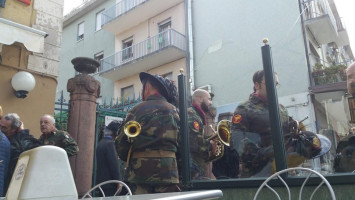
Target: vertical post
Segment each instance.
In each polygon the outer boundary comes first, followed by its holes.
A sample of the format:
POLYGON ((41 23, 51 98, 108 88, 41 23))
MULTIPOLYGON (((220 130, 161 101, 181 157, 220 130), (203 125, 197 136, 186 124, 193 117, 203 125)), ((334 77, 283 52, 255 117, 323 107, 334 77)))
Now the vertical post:
MULTIPOLYGON (((92 182, 92 186, 93 188, 96 184, 96 178, 97 172, 96 174, 97 168, 97 161, 96 152, 98 140, 98 135, 100 130, 99 129, 99 116, 100 118, 99 109, 99 105, 97 102, 96 115, 95 132, 94 150, 94 156, 93 173, 92 182)), ((94 198, 96 196, 94 192, 93 195, 94 198)))
POLYGON ((178 80, 179 102, 179 106, 180 126, 180 130, 179 132, 181 145, 180 148, 180 152, 182 160, 182 181, 184 186, 187 186, 191 181, 190 171, 189 148, 188 132, 187 125, 187 111, 186 90, 186 79, 185 75, 182 74, 183 70, 181 68, 180 73, 182 73, 178 76, 178 80))
POLYGON ((284 145, 282 128, 281 123, 279 111, 279 107, 277 95, 277 92, 275 88, 275 82, 274 78, 275 78, 273 67, 271 51, 271 47, 267 43, 267 39, 264 40, 265 45, 261 47, 262 53, 263 66, 265 77, 265 81, 267 93, 268 104, 270 123, 273 146, 276 165, 276 170, 279 171, 287 168, 285 153, 285 149, 284 145))

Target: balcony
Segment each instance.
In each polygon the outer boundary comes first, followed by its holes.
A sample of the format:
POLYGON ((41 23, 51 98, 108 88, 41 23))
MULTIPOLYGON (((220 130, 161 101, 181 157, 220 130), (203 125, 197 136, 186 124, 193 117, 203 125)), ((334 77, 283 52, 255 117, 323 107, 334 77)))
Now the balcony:
POLYGON ((153 68, 160 66, 185 57, 186 43, 185 36, 172 29, 167 30, 147 39, 147 40, 141 42, 124 49, 112 55, 101 60, 100 72, 100 76, 115 81, 138 73, 142 71, 146 71, 153 68))
POLYGON ((338 46, 343 46, 350 45, 350 43, 348 33, 340 18, 337 21, 338 36, 336 41, 334 42, 336 42, 338 46))
POLYGON ((315 93, 321 92, 325 92, 341 90, 346 90, 346 66, 342 64, 339 64, 326 67, 321 64, 317 63, 314 68, 312 73, 312 77, 315 85, 312 89, 315 93))
POLYGON ((307 0, 309 1, 304 1, 303 5, 305 18, 305 25, 317 40, 319 44, 326 44, 337 40, 338 34, 337 22, 335 17, 329 5, 328 0, 307 0))
POLYGON ((122 0, 115 5, 111 7, 104 11, 102 15, 102 19, 103 29, 104 29, 116 35, 135 26, 160 13, 184 1, 185 0, 126 0, 122 0))

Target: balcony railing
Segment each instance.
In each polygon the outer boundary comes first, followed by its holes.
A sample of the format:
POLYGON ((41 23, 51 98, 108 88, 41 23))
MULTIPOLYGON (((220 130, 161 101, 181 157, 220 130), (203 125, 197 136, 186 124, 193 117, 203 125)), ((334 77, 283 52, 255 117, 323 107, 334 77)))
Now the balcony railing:
POLYGON ((108 23, 112 20, 127 12, 132 9, 141 4, 147 1, 148 0, 122 0, 113 6, 109 8, 102 13, 102 23, 103 25, 108 23))
POLYGON ((316 86, 321 85, 323 85, 335 83, 342 82, 346 81, 346 66, 342 64, 337 64, 339 65, 331 65, 333 66, 315 68, 312 73, 312 75, 314 82, 316 86))
POLYGON ((144 57, 150 54, 156 53, 168 47, 173 47, 185 51, 186 49, 185 36, 178 32, 172 29, 167 30, 162 32, 148 39, 124 49, 112 55, 101 60, 100 73, 103 73, 117 67, 121 67, 121 66, 130 62, 144 57))
POLYGON ((336 31, 337 31, 337 27, 338 27, 335 16, 334 16, 332 11, 329 5, 328 0, 307 0, 309 1, 304 1, 305 16, 305 20, 309 20, 324 16, 324 15, 328 15, 333 26, 336 31))

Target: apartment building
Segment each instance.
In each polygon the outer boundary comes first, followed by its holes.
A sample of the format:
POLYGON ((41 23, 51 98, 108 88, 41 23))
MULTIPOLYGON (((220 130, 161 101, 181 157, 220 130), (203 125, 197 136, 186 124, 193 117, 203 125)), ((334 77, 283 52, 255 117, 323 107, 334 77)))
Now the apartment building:
POLYGON ((192 18, 194 53, 194 64, 190 66, 190 71, 194 72, 192 88, 207 87, 215 94, 214 104, 217 108, 217 114, 227 112, 233 112, 237 105, 248 98, 249 94, 253 92, 252 74, 262 68, 261 46, 264 38, 268 38, 271 47, 275 71, 278 75, 281 86, 278 90, 279 102, 286 106, 291 116, 299 120, 309 115, 309 119, 304 122, 309 130, 318 131, 332 127, 338 134, 347 134, 349 126, 349 119, 346 93, 345 73, 344 68, 354 60, 346 29, 340 18, 333 0, 289 1, 277 0, 272 3, 265 1, 241 1, 227 0, 219 3, 209 0, 204 1, 192 1, 192 18))
MULTIPOLYGON (((69 94, 67 91, 67 81, 72 78, 77 74, 71 61, 74 57, 87 57, 95 59, 99 61, 106 56, 113 55, 115 46, 114 44, 115 40, 114 35, 102 29, 102 13, 111 6, 115 4, 115 0, 88 0, 64 16, 63 26, 61 58, 59 70, 58 84, 56 94, 56 100, 59 100, 62 90, 64 98, 68 103, 69 99, 69 94)), ((99 101, 105 101, 109 102, 113 96, 113 81, 103 78, 99 76, 99 70, 95 73, 91 75, 101 83, 101 92, 99 101)))
POLYGON ((177 77, 181 68, 186 71, 186 48, 185 25, 185 5, 183 0, 171 0, 167 1, 151 0, 135 0, 133 1, 124 0, 117 1, 115 5, 107 9, 102 13, 103 25, 103 29, 113 34, 115 38, 115 53, 104 57, 101 61, 101 67, 99 73, 103 78, 109 79, 114 82, 113 96, 120 102, 135 99, 140 97, 142 87, 139 77, 139 73, 143 71, 154 74, 158 74, 177 82, 177 77))

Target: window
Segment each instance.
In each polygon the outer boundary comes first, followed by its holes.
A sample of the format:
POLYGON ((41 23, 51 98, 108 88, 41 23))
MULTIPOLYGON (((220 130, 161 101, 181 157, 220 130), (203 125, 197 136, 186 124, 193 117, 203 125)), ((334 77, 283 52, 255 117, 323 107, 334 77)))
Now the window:
POLYGON ((96 31, 101 30, 103 24, 102 23, 102 14, 104 10, 101 11, 96 14, 96 30, 95 28, 96 31))
POLYGON ((173 77, 172 76, 172 72, 171 72, 164 74, 161 76, 170 80, 174 80, 172 79, 173 77))
POLYGON ((133 37, 131 37, 122 41, 122 60, 125 60, 130 58, 133 57, 133 52, 132 48, 133 42, 133 37))
POLYGON ((100 65, 98 69, 97 68, 97 72, 101 71, 101 62, 100 61, 104 58, 104 54, 103 51, 100 52, 94 55, 94 59, 100 63, 100 65))
POLYGON ((133 85, 126 87, 121 89, 121 101, 125 103, 134 99, 134 89, 133 85))
POLYGON ((166 47, 169 43, 170 36, 170 32, 168 31, 171 27, 171 22, 170 18, 158 24, 159 28, 159 32, 160 34, 158 40, 160 49, 161 48, 166 47))
POLYGON ((78 27, 77 41, 84 39, 84 22, 83 22, 79 24, 78 27))

